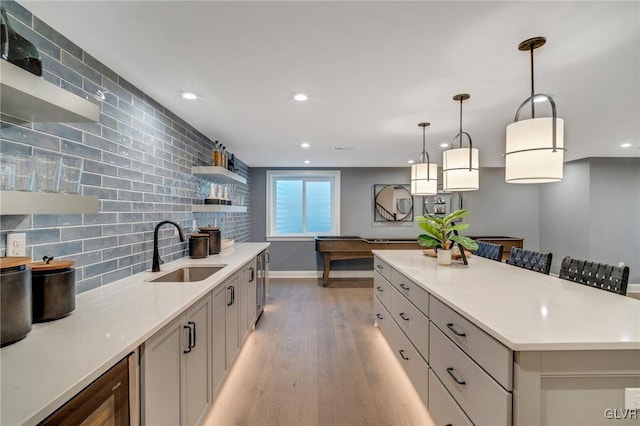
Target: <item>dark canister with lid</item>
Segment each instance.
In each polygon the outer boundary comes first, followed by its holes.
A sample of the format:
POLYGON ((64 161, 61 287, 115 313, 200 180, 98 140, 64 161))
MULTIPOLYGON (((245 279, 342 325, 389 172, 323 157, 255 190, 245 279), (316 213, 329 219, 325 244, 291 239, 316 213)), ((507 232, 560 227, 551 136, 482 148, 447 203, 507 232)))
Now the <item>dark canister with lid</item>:
POLYGON ((33 323, 50 321, 62 318, 70 314, 75 308, 76 297, 75 290, 75 276, 74 261, 66 260, 53 260, 53 257, 45 256, 42 261, 31 263, 32 274, 33 314, 33 323))
POLYGON ((28 257, 5 257, 0 259, 0 346, 6 346, 24 338, 32 328, 32 307, 31 270, 28 265, 32 259, 28 257))
POLYGON ((209 226, 207 227, 198 228, 200 232, 208 234, 209 238, 209 254, 219 254, 221 250, 221 230, 217 227, 213 227, 209 226))
POLYGON ((195 259, 200 259, 208 257, 209 253, 209 235, 205 233, 194 233, 189 235, 189 254, 190 258, 195 259))

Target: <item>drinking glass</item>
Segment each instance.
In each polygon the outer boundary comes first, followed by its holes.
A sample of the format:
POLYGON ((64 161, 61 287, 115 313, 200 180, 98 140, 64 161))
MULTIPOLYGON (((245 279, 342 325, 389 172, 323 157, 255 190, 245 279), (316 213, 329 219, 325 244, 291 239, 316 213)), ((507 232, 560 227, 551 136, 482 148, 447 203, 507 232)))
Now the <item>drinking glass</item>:
POLYGON ((61 171, 62 167, 62 161, 61 157, 48 156, 42 155, 34 156, 35 170, 35 187, 37 192, 52 192, 54 193, 59 191, 61 171))
POLYGON ((13 157, 9 155, 5 154, 0 154, 0 190, 12 191, 15 190, 15 166, 13 162, 13 157))
POLYGON ((15 176, 15 190, 20 191, 28 191, 30 192, 34 190, 34 182, 35 172, 33 160, 31 156, 19 155, 12 156, 13 160, 15 176))
POLYGON ((83 165, 84 167, 83 159, 73 158, 62 158, 62 171, 60 181, 60 185, 59 192, 66 194, 80 194, 80 187, 83 171, 83 165))

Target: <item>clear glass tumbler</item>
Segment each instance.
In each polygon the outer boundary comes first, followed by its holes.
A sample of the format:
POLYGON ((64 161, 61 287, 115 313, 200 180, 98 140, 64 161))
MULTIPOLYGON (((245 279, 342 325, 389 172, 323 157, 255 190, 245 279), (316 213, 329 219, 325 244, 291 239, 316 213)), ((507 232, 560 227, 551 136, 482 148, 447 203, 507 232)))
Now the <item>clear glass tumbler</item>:
POLYGON ((34 161, 31 156, 19 155, 12 156, 15 169, 15 190, 20 191, 26 191, 30 192, 34 190, 35 174, 34 161))
POLYGON ((62 168, 59 192, 67 194, 80 194, 80 187, 83 171, 84 164, 83 159, 73 158, 62 158, 62 168))
POLYGON ((13 161, 13 157, 9 155, 0 153, 0 190, 7 191, 11 191, 15 190, 15 166, 13 161))
POLYGON ((48 192, 52 193, 59 192, 60 180, 62 165, 62 158, 60 157, 42 155, 34 156, 35 172, 35 189, 39 192, 48 192))

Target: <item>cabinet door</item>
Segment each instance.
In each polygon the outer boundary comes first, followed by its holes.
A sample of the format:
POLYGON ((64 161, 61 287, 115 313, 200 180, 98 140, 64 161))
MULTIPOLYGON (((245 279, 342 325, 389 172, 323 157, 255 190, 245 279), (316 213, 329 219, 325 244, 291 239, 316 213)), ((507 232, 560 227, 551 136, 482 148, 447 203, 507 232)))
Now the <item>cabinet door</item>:
POLYGON ((226 325, 226 369, 230 368, 239 347, 238 330, 238 302, 236 304, 239 280, 239 275, 237 275, 228 281, 227 288, 226 325))
POLYGON ((210 391, 211 369, 211 349, 210 344, 211 328, 211 298, 209 294, 191 307, 187 312, 187 326, 191 328, 191 349, 184 353, 185 365, 184 373, 186 377, 185 398, 186 402, 185 411, 185 424, 191 426, 199 423, 207 412, 212 400, 210 391))
POLYGON ((222 285, 213 291, 212 324, 211 328, 212 334, 212 383, 213 395, 217 394, 217 391, 226 370, 226 319, 228 294, 227 285, 222 285))
POLYGON ((183 349, 187 346, 183 345, 185 333, 183 327, 186 315, 182 315, 145 342, 143 346, 141 358, 141 399, 142 403, 141 416, 142 424, 150 426, 164 424, 181 425, 181 407, 182 403, 181 392, 183 385, 181 371, 183 360, 183 349))
POLYGON ((241 271, 240 278, 238 281, 238 287, 236 291, 235 303, 237 304, 238 314, 238 334, 239 346, 243 343, 247 334, 248 329, 247 306, 246 302, 248 297, 248 282, 249 274, 248 267, 244 267, 241 271))
POLYGON ((257 303, 257 287, 256 289, 257 278, 256 261, 252 261, 248 269, 248 288, 246 301, 247 313, 247 322, 249 329, 254 325, 256 317, 257 303))

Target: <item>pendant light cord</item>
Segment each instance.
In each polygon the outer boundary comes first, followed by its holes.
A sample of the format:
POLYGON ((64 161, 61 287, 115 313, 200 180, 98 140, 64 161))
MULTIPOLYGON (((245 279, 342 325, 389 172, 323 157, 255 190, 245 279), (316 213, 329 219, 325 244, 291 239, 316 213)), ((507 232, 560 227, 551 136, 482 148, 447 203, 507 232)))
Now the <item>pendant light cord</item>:
POLYGON ((530 45, 530 59, 531 81, 531 102, 532 118, 535 118, 535 106, 534 97, 535 93, 534 88, 534 45, 533 41, 530 45))
POLYGON ((430 180, 430 175, 429 169, 430 161, 428 152, 426 150, 426 126, 422 126, 423 130, 423 148, 421 156, 422 158, 422 162, 424 163, 426 157, 427 171, 427 180, 430 180))
POLYGON ((461 149, 462 147, 462 138, 463 134, 462 133, 462 106, 463 100, 461 97, 460 101, 460 105, 459 122, 459 143, 461 149))

